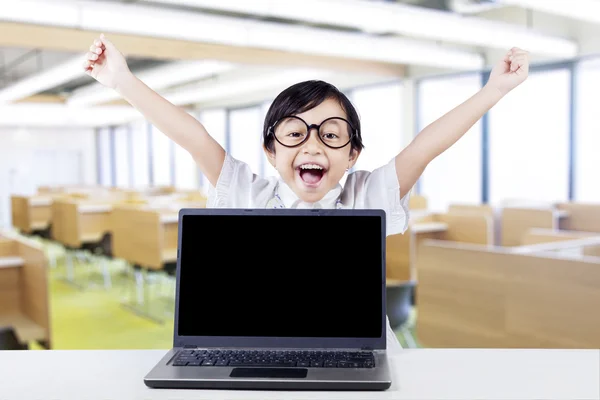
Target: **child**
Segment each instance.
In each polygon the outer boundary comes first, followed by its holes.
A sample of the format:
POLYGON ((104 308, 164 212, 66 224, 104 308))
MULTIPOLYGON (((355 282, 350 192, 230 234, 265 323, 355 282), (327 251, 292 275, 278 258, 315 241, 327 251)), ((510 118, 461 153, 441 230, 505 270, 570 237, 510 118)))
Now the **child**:
MULTIPOLYGON (((247 164, 233 158, 211 137, 202 124, 182 109, 172 104, 149 88, 129 71, 124 57, 111 42, 102 35, 91 46, 84 67, 85 72, 107 87, 114 89, 161 131, 190 153, 211 185, 207 207, 254 208, 331 208, 382 209, 386 211, 387 235, 405 232, 408 224, 408 194, 428 164, 465 134, 472 125, 506 94, 526 79, 529 66, 528 53, 517 48, 511 49, 493 69, 488 82, 479 92, 425 128, 393 159, 371 172, 359 171, 348 174, 343 188, 339 183, 346 173, 356 162, 363 147, 359 117, 347 97, 330 84, 320 81, 307 81, 289 87, 276 97, 267 113, 263 130, 263 147, 268 160, 278 171, 279 177, 260 178, 252 172, 247 164)), ((399 344, 388 322, 388 348, 399 348, 399 344)))

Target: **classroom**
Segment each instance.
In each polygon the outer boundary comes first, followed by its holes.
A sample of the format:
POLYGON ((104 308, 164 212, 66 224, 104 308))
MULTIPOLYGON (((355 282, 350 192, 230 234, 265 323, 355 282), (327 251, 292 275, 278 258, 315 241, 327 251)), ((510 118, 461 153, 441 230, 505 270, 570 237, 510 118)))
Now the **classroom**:
MULTIPOLYGON (((216 178, 224 179, 230 157, 216 169, 214 148, 245 164, 260 183, 286 179, 280 158, 262 146, 272 133, 271 145, 291 153, 339 154, 321 134, 321 121, 307 122, 306 141, 292 147, 278 134, 277 105, 283 91, 301 81, 325 81, 345 95, 357 112, 360 135, 364 149, 338 176, 331 157, 329 168, 307 163, 293 171, 297 183, 306 175, 340 179, 340 188, 356 177, 377 171, 394 159, 401 194, 405 182, 411 188, 401 196, 365 204, 386 204, 403 218, 385 237, 385 315, 400 349, 397 356, 400 384, 393 383, 391 398, 600 398, 600 156, 600 4, 595 1, 477 0, 239 0, 17 0, 0 6, 0 353, 27 366, 37 354, 59 354, 95 351, 145 355, 135 367, 147 372, 173 344, 177 301, 181 209, 218 209, 216 178), (457 353, 471 366, 428 388, 424 381, 448 372, 457 353), (514 382, 494 393, 498 373, 508 374, 514 382), (527 383, 526 374, 534 374, 541 382, 527 383), (154 91, 169 102, 160 104, 154 91)), ((129 371, 136 388, 106 388, 100 398, 151 398, 140 377, 129 371)), ((208 269, 221 256, 199 241, 195 249, 208 269)), ((244 193, 243 171, 232 175, 230 188, 244 193)), ((273 199, 266 205, 231 201, 232 208, 273 208, 273 199)), ((351 232, 337 232, 348 236, 346 251, 361 251, 351 232)), ((295 247, 309 248, 290 231, 273 233, 288 236, 295 247)), ((71 398, 57 386, 41 397, 71 398)), ((255 234, 264 237, 263 257, 269 258, 268 236, 257 227, 255 234)), ((355 146, 356 132, 343 145, 355 146)))

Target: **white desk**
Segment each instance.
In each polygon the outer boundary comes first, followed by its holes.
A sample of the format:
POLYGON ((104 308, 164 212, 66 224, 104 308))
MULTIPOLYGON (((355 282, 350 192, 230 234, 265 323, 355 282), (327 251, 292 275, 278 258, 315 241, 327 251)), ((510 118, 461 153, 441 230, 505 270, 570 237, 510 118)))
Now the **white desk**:
POLYGON ((504 400, 519 399, 600 399, 600 350, 563 350, 411 349, 401 351, 392 356, 394 380, 392 387, 384 392, 303 392, 176 390, 150 389, 143 384, 143 377, 166 352, 161 350, 33 351, 0 351, 0 374, 3 378, 0 387, 0 399, 129 399, 326 399, 330 400, 339 399, 500 399, 504 400))
POLYGON ((20 267, 24 265, 24 259, 20 257, 10 256, 0 256, 0 268, 20 267))
POLYGON ((78 206, 78 212, 83 213, 103 213, 110 212, 112 209, 112 205, 108 204, 81 204, 79 205, 78 206))

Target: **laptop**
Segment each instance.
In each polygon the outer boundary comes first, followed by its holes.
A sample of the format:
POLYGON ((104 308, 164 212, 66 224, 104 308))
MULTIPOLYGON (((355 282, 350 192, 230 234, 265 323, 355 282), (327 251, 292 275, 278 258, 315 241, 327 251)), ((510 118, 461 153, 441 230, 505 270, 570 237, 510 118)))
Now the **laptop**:
POLYGON ((173 347, 144 378, 145 385, 154 388, 297 390, 387 390, 392 384, 386 348, 386 331, 385 214, 383 210, 208 209, 182 209, 179 213, 179 226, 173 347))

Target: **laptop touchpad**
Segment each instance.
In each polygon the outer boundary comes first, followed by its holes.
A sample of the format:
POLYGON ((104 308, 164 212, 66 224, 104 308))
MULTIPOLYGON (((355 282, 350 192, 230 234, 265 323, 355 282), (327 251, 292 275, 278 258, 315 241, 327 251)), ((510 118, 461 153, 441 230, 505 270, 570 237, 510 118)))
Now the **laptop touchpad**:
POLYGON ((234 368, 229 377, 240 378, 306 378, 308 369, 302 368, 264 368, 255 367, 251 368, 234 368))

